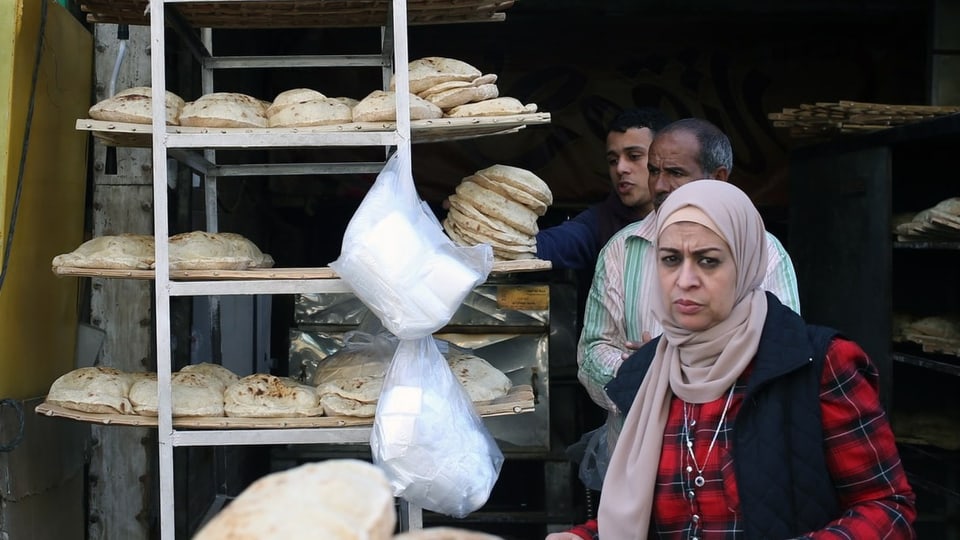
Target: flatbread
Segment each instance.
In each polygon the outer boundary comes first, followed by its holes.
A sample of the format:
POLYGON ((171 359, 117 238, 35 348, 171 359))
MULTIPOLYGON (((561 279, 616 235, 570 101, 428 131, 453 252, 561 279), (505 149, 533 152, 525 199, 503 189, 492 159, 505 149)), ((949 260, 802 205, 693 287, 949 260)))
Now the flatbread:
POLYGON ((450 81, 438 84, 427 89, 417 93, 420 97, 426 98, 431 95, 448 90, 459 88, 474 87, 488 84, 492 84, 496 82, 499 77, 495 74, 485 74, 471 81, 450 81))
POLYGON ((227 232, 213 233, 202 231, 193 232, 177 234, 169 238, 169 256, 171 269, 229 269, 240 270, 254 268, 273 267, 273 258, 264 253, 251 241, 240 234, 227 232))
MULTIPOLYGON (((395 93, 391 91, 375 90, 354 106, 352 112, 352 118, 354 122, 394 122, 396 118, 396 110, 395 93)), ((410 94, 410 120, 436 119, 443 117, 443 111, 435 105, 413 94, 410 94)))
POLYGON ((532 235, 538 233, 537 214, 533 211, 519 203, 472 182, 461 182, 456 189, 457 195, 467 200, 478 210, 486 215, 504 222, 522 232, 532 235))
POLYGON ((282 92, 276 96, 271 104, 267 108, 265 112, 268 118, 274 114, 279 109, 289 105, 320 99, 324 99, 327 97, 320 92, 309 88, 295 88, 282 92))
POLYGON ((215 92, 201 96, 195 101, 186 103, 180 115, 180 122, 181 126, 200 127, 251 128, 267 128, 266 105, 263 101, 251 96, 239 93, 223 92, 215 92))
POLYGON ((198 373, 213 377, 219 380, 225 388, 238 381, 241 378, 231 370, 221 365, 207 362, 187 365, 180 369, 180 372, 189 373, 198 373))
POLYGON ((382 389, 384 378, 383 376, 364 376, 333 380, 322 383, 317 386, 317 394, 321 396, 332 394, 363 403, 375 403, 378 399, 382 389))
POLYGON ((290 417, 321 416, 322 412, 319 403, 319 397, 314 387, 304 385, 292 379, 265 374, 254 374, 242 378, 237 382, 227 388, 223 395, 226 416, 239 417, 271 418, 290 417))
POLYGON ((325 394, 319 399, 325 416, 342 416, 366 418, 371 418, 375 416, 377 405, 376 403, 365 403, 355 400, 343 397, 336 394, 325 394))
POLYGON ((501 164, 496 164, 480 170, 475 173, 496 182, 511 186, 527 193, 539 201, 548 206, 553 203, 553 194, 547 183, 534 173, 524 168, 501 164))
POLYGON ((46 398, 47 402, 69 409, 91 413, 116 414, 134 414, 134 409, 128 397, 133 379, 120 370, 108 367, 96 366, 75 369, 60 376, 52 384, 46 398))
POLYGON ((505 233, 519 235, 528 235, 524 233, 498 219, 494 219, 484 214, 474 207, 470 200, 462 198, 455 194, 451 194, 448 198, 451 208, 455 209, 463 214, 480 222, 486 226, 505 233))
POLYGON ((456 377, 464 387, 472 402, 481 402, 493 400, 507 395, 512 387, 512 381, 501 371, 482 358, 472 354, 453 354, 447 356, 447 361, 456 377))
MULTIPOLYGON (((152 123, 152 87, 146 86, 139 86, 126 89, 93 105, 88 112, 90 117, 97 120, 146 124, 152 123)), ((185 104, 184 100, 179 96, 167 90, 165 96, 165 124, 170 125, 179 125, 179 117, 185 104)))
POLYGON ((499 97, 474 103, 470 103, 454 107, 444 114, 449 117, 478 117, 505 116, 532 113, 536 112, 537 108, 536 104, 529 104, 525 105, 515 98, 511 97, 499 97))
POLYGON ((317 463, 310 463, 262 477, 253 483, 216 515, 194 536, 193 540, 262 540, 269 539, 388 540, 392 537, 396 522, 393 493, 385 474, 377 467, 367 462, 351 459, 333 459, 317 463))
POLYGON ((339 100, 328 98, 320 98, 293 103, 268 111, 268 127, 308 127, 352 123, 352 107, 339 100))
POLYGON ((447 220, 449 220, 458 228, 464 229, 469 232, 473 232, 494 240, 498 243, 510 245, 531 246, 535 245, 536 241, 534 236, 518 232, 514 233, 509 233, 498 230, 488 226, 483 223, 464 214, 452 206, 448 212, 447 220))
POLYGON ((346 347, 337 351, 318 362, 313 378, 311 382, 316 386, 333 381, 350 379, 360 377, 383 377, 392 358, 393 351, 388 348, 371 345, 371 346, 346 347))
POLYGON ((460 88, 455 88, 428 95, 425 99, 430 102, 445 110, 468 103, 477 102, 498 97, 499 90, 496 84, 486 84, 478 86, 468 86, 460 88))
POLYGON ((126 234, 108 235, 93 238, 83 243, 74 250, 68 253, 55 256, 52 261, 52 266, 56 268, 65 267, 115 269, 150 269, 154 267, 155 252, 154 237, 150 235, 126 234))
POLYGON ((915 334, 951 340, 960 340, 960 317, 927 316, 916 320, 908 325, 904 331, 906 334, 915 334))
POLYGON ((548 207, 547 203, 524 190, 506 182, 496 181, 478 172, 466 178, 463 181, 471 181, 481 186, 501 194, 508 198, 520 203, 534 211, 539 217, 545 214, 548 207))
MULTIPOLYGON (((199 372, 181 372, 171 373, 172 417, 191 417, 224 416, 224 407, 223 398, 225 386, 217 377, 199 372)), ((158 380, 144 379, 132 385, 129 394, 129 399, 136 413, 145 416, 157 416, 159 407, 158 396, 158 380)))
POLYGON ((481 244, 487 244, 501 251, 516 253, 536 253, 535 240, 525 244, 513 244, 502 242, 492 237, 476 231, 465 229, 455 222, 448 218, 444 220, 443 224, 445 231, 449 227, 454 229, 458 235, 472 245, 481 244))
MULTIPOLYGON (((424 57, 408 62, 409 82, 409 91, 415 94, 441 83, 451 81, 471 81, 483 75, 477 68, 461 60, 443 57, 424 57)), ((395 74, 390 80, 389 89, 395 89, 395 74)))
POLYGON ((501 537, 486 533, 450 527, 442 527, 438 526, 404 532, 394 536, 392 540, 504 540, 501 537))

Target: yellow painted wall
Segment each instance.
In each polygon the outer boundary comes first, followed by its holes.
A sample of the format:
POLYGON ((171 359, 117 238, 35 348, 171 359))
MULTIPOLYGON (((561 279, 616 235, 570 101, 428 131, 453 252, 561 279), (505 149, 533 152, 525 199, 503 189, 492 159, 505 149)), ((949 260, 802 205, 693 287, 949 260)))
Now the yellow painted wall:
POLYGON ((78 312, 78 278, 58 278, 51 272, 51 260, 57 254, 70 251, 83 241, 88 133, 75 131, 75 120, 85 116, 90 103, 93 55, 93 39, 89 32, 58 3, 46 0, 0 0, 0 219, 0 260, 9 259, 0 289, 0 398, 26 398, 44 395, 54 378, 73 368, 78 312), (44 7, 46 11, 44 41, 17 216, 13 228, 12 243, 7 254, 32 84, 44 7))

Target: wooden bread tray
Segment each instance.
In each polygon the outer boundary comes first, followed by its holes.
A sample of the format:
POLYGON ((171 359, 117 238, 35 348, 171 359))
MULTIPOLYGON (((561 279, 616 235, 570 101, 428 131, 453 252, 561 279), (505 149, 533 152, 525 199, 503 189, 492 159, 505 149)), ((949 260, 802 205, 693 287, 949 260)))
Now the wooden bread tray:
MULTIPOLYGON (((183 281, 200 280, 304 280, 337 279, 338 277, 332 269, 327 267, 317 268, 261 268, 245 270, 170 270, 170 279, 183 281)), ((154 270, 107 269, 54 266, 52 270, 58 276, 90 277, 152 280, 155 276, 154 270)), ((519 260, 494 262, 491 273, 496 274, 546 271, 552 268, 550 261, 535 259, 519 260)))
MULTIPOLYGON (((220 429, 272 429, 295 428, 329 428, 373 425, 374 417, 365 418, 342 416, 331 417, 327 416, 287 418, 247 418, 246 417, 173 417, 173 426, 177 428, 220 429)), ((133 415, 90 413, 70 409, 44 402, 35 407, 35 413, 51 417, 57 417, 98 424, 143 427, 158 427, 157 417, 133 415)), ((535 397, 531 385, 519 385, 513 387, 506 396, 490 401, 473 403, 477 412, 482 417, 504 416, 532 412, 535 408, 535 397)))
MULTIPOLYGON (((552 118, 549 113, 540 112, 523 114, 485 117, 445 118, 411 121, 411 138, 414 143, 427 143, 513 133, 529 125, 548 124, 552 118)), ((395 124, 391 122, 357 122, 348 124, 295 128, 224 128, 167 126, 167 133, 186 134, 247 134, 255 136, 261 134, 288 134, 382 132, 395 130, 395 124)), ((77 119, 76 130, 89 131, 107 146, 151 148, 152 144, 152 125, 82 119, 77 119)))
MULTIPOLYGON (((238 2, 181 2, 168 4, 167 9, 176 9, 186 21, 195 27, 230 28, 365 27, 387 25, 392 0, 250 0, 238 2)), ((514 0, 407 0, 406 5, 408 24, 433 24, 457 22, 492 22, 505 20, 504 11, 514 4, 514 0)), ((139 25, 149 25, 149 0, 80 0, 81 10, 87 14, 87 21, 93 23, 117 23, 139 25)))

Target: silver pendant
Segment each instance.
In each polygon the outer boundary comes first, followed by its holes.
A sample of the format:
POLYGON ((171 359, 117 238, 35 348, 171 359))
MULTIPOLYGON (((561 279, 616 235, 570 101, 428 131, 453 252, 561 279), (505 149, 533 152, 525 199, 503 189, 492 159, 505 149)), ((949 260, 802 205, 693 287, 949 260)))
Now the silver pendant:
POLYGON ((705 480, 702 475, 697 475, 694 480, 694 484, 698 487, 703 487, 705 484, 705 480))

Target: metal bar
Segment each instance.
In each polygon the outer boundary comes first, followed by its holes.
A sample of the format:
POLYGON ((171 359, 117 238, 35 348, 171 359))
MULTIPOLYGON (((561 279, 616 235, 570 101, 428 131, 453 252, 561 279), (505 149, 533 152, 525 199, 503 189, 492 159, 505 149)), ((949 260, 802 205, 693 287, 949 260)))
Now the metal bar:
POLYGON ((208 69, 279 68, 335 67, 381 67, 385 64, 382 55, 305 55, 301 56, 285 55, 277 56, 237 56, 209 57, 204 60, 204 67, 208 69))
POLYGON ((362 174, 379 173, 385 164, 381 162, 347 162, 345 163, 304 163, 282 164, 256 164, 222 165, 217 167, 218 174, 223 177, 242 176, 289 175, 351 174, 362 174))
MULTIPOLYGON (((333 146, 390 146, 398 143, 399 139, 397 132, 389 131, 325 132, 319 133, 218 133, 214 127, 209 132, 184 134, 172 133, 167 134, 167 144, 174 148, 264 148, 268 147, 283 148, 333 146)), ((409 111, 407 111, 407 141, 409 145, 409 111)), ((160 130, 161 134, 166 130, 160 130)))
POLYGON ((350 292, 349 287, 341 279, 317 279, 315 280, 287 280, 273 281, 269 280, 225 281, 181 281, 169 283, 170 295, 177 296, 245 295, 266 294, 330 293, 350 292))
POLYGON ((177 430, 171 436, 171 441, 174 446, 233 446, 312 443, 325 444, 369 443, 372 426, 357 426, 355 427, 329 428, 262 429, 228 430, 177 430))
POLYGON ((209 50, 204 44, 193 30, 189 23, 184 19, 177 9, 171 7, 167 12, 167 22, 177 35, 182 39, 193 56, 201 63, 210 56, 209 50))
POLYGON ((196 153, 180 149, 170 149, 167 154, 180 162, 186 165, 193 170, 203 175, 216 174, 217 166, 204 157, 201 156, 196 153))

